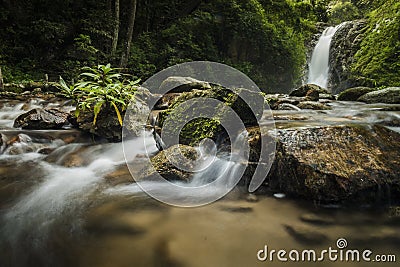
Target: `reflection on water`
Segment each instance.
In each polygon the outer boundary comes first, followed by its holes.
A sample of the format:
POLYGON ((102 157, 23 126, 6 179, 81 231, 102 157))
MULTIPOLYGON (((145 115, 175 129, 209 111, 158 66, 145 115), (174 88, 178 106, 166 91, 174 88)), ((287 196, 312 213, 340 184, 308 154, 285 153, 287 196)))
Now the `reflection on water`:
MULTIPOLYGON (((90 139, 73 130, 48 131, 44 132, 9 129, 10 123, 21 111, 4 102, 0 114, 5 121, 1 126, 3 139, 7 142, 15 136, 22 135, 7 146, 3 144, 0 160, 0 252, 1 266, 186 266, 298 266, 298 263, 262 262, 257 261, 257 252, 266 245, 272 250, 311 249, 319 251, 335 247, 337 238, 347 238, 348 248, 361 250, 370 249, 376 254, 394 254, 400 257, 400 213, 396 207, 363 207, 362 203, 356 208, 352 209, 336 206, 321 206, 315 203, 286 198, 282 194, 268 195, 249 195, 244 188, 237 188, 223 199, 212 204, 197 208, 180 208, 168 206, 151 199, 129 180, 122 179, 122 184, 114 185, 112 173, 125 173, 117 171, 124 161, 121 144, 94 144, 90 139)), ((283 127, 305 126, 310 124, 339 123, 347 120, 356 123, 366 123, 370 120, 382 123, 392 117, 390 127, 396 127, 394 121, 400 117, 396 107, 388 105, 374 109, 335 103, 333 111, 316 112, 312 111, 291 113, 287 111, 279 111, 274 115, 285 116, 304 116, 307 120, 280 120, 277 125, 283 127)), ((147 149, 139 142, 131 141, 136 153, 130 155, 133 160, 147 149)), ((336 266, 343 263, 325 261, 310 265, 327 266, 336 266)), ((356 266, 365 266, 356 262, 347 265, 356 266)), ((394 262, 379 265, 395 266, 394 262)), ((137 166, 139 172, 141 167, 139 160, 137 166)))

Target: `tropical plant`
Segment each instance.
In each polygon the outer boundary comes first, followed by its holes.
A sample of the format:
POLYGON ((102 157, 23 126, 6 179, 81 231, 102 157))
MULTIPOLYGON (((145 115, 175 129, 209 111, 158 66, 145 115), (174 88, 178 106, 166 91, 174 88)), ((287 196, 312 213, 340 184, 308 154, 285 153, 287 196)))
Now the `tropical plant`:
POLYGON ((119 121, 120 125, 123 123, 121 114, 126 108, 129 103, 134 97, 134 93, 137 89, 137 85, 140 80, 135 80, 123 79, 128 75, 120 73, 118 68, 112 68, 110 64, 105 65, 99 65, 96 67, 84 67, 80 76, 80 81, 72 85, 68 86, 60 76, 60 83, 62 94, 66 97, 74 99, 77 107, 76 112, 77 117, 81 111, 92 110, 94 115, 93 124, 94 126, 96 124, 97 118, 103 106, 114 109, 119 121))

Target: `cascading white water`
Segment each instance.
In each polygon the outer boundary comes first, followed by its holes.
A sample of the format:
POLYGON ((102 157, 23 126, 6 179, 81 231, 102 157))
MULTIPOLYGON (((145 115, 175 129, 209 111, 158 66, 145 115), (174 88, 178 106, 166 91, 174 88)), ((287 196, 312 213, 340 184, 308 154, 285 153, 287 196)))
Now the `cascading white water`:
POLYGON ((308 84, 315 84, 327 89, 329 74, 329 59, 330 45, 333 37, 337 31, 343 24, 343 23, 334 27, 329 27, 324 30, 319 40, 314 49, 312 54, 311 61, 309 64, 309 69, 308 84))

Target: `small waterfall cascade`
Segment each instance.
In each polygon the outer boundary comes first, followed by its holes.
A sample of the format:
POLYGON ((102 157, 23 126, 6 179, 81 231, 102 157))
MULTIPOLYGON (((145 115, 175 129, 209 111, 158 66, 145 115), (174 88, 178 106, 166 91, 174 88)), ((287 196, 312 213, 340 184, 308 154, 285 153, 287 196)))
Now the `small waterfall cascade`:
POLYGON ((324 30, 315 47, 312 54, 311 61, 309 64, 309 68, 308 83, 311 84, 315 84, 320 86, 324 88, 327 88, 329 76, 329 59, 330 45, 333 37, 337 31, 343 24, 343 23, 334 27, 328 27, 324 30))

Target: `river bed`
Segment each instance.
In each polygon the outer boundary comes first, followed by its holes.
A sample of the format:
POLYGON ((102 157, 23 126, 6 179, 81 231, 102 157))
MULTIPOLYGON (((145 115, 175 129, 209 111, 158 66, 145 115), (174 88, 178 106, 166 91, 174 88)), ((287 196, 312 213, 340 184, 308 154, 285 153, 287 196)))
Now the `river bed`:
MULTIPOLYGON (((298 262, 281 262, 277 259, 263 261, 257 260, 257 253, 267 245, 269 249, 302 250, 312 249, 319 252, 330 247, 337 249, 337 239, 346 239, 348 249, 371 250, 374 257, 379 254, 400 256, 400 208, 395 205, 386 207, 360 205, 352 208, 333 205, 321 205, 315 202, 289 198, 281 194, 248 194, 245 188, 238 187, 225 197, 217 202, 199 208, 177 208, 152 200, 133 183, 115 183, 108 176, 125 163, 121 145, 101 142, 74 129, 43 131, 12 129, 13 120, 25 111, 35 107, 51 106, 68 111, 73 108, 63 101, 47 102, 38 99, 25 103, 20 101, 2 100, 0 104, 0 126, 3 139, 2 154, 0 158, 0 206, 1 210, 0 247, 1 266, 264 266, 298 266, 298 262)), ((274 111, 276 127, 280 129, 349 123, 364 124, 380 123, 398 132, 400 105, 367 105, 355 102, 331 102, 332 110, 320 111, 274 111)), ((140 172, 140 156, 146 150, 156 152, 155 144, 149 134, 148 139, 149 148, 133 143, 137 148, 137 167, 140 172)), ((310 264, 316 266, 335 266, 344 262, 337 262, 326 260, 310 264)), ((371 262, 367 265, 397 266, 397 263, 383 263, 371 262)), ((347 262, 351 266, 364 266, 364 262, 347 262)))

